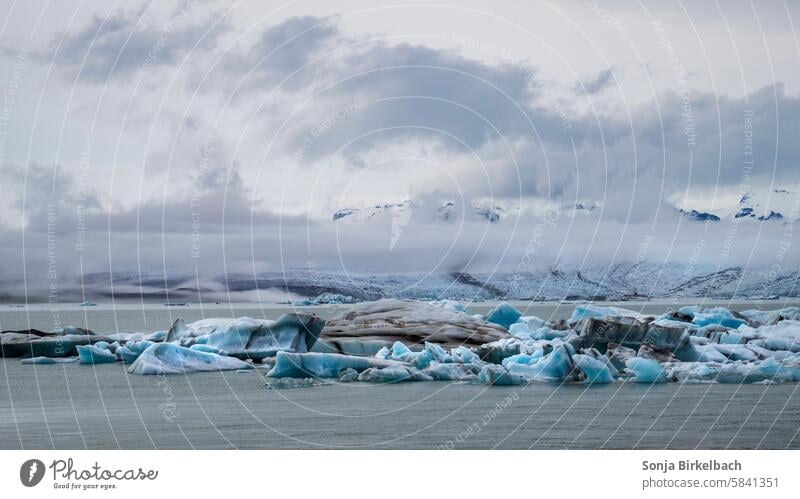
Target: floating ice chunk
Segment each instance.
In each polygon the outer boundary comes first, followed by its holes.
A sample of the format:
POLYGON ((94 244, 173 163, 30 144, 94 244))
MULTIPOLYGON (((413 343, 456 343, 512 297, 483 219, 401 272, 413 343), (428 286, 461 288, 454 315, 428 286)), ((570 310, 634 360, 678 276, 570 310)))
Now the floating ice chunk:
POLYGON ((728 361, 727 357, 715 348, 714 344, 709 344, 705 345, 695 345, 694 347, 698 354, 697 362, 707 362, 724 363, 728 361))
POLYGON ((26 358, 21 360, 21 364, 26 365, 47 365, 69 363, 74 363, 79 361, 78 357, 53 358, 49 357, 35 357, 31 358, 26 358))
POLYGON ((609 348, 607 351, 607 356, 614 367, 620 371, 626 368, 626 364, 628 360, 637 356, 637 351, 621 345, 609 344, 609 348))
POLYGON ((351 368, 346 368, 339 373, 338 380, 341 382, 353 382, 358 380, 359 373, 355 370, 351 368))
POLYGON ((800 307, 787 307, 770 311, 758 310, 747 310, 740 313, 743 316, 747 318, 750 322, 758 323, 754 325, 773 325, 784 320, 800 320, 800 307))
POLYGON ((80 364, 94 364, 113 363, 118 360, 116 355, 108 349, 108 343, 104 342, 99 342, 93 345, 80 345, 76 347, 78 352, 79 360, 80 364))
POLYGON ((531 354, 519 354, 508 357, 502 360, 502 365, 507 368, 512 364, 517 363, 515 364, 533 365, 544 357, 544 354, 543 350, 538 350, 531 354))
POLYGON ((397 365, 397 361, 381 359, 373 357, 358 357, 339 354, 278 352, 274 366, 266 375, 272 377, 290 377, 301 378, 306 377, 337 378, 342 370, 350 368, 360 372, 372 367, 382 368, 397 365))
POLYGON ((800 321, 796 320, 784 320, 774 325, 760 327, 753 329, 740 329, 748 334, 759 337, 759 339, 752 340, 753 344, 772 350, 782 350, 796 352, 800 352, 800 321))
POLYGON ((321 386, 330 384, 329 382, 325 382, 314 378, 274 378, 276 379, 271 379, 265 383, 265 386, 270 389, 281 389, 304 388, 316 386, 321 386))
POLYGON ((200 372, 230 370, 252 369, 253 365, 240 359, 194 350, 171 343, 151 344, 128 368, 128 373, 149 375, 178 374, 200 372))
POLYGON ((692 322, 699 326, 704 326, 716 324, 731 328, 738 328, 740 325, 747 324, 746 320, 736 316, 733 312, 723 307, 717 307, 706 309, 702 309, 698 306, 687 306, 679 309, 680 313, 692 317, 692 322))
POLYGON ((119 359, 126 363, 133 363, 139 356, 142 352, 155 343, 149 341, 143 340, 141 341, 134 341, 126 343, 125 345, 118 348, 115 353, 119 359))
POLYGON ((156 342, 160 342, 165 341, 169 331, 165 331, 161 330, 162 331, 156 331, 145 337, 144 339, 148 341, 156 342))
POLYGON ((667 349, 654 347, 648 344, 642 344, 637 353, 637 357, 651 359, 659 363, 675 361, 676 359, 674 355, 667 349))
POLYGON ((375 355, 376 358, 387 359, 390 357, 391 353, 390 349, 384 346, 378 351, 375 355))
POLYGON ((509 333, 514 337, 520 339, 528 340, 533 339, 532 335, 532 331, 526 323, 518 323, 510 324, 509 333))
POLYGON ((549 325, 548 322, 536 316, 523 316, 518 319, 517 323, 521 323, 526 325, 530 330, 535 330, 549 325))
POLYGON ((414 381, 431 381, 434 379, 429 375, 412 367, 398 364, 382 368, 373 367, 365 370, 359 374, 358 379, 360 381, 379 383, 388 383, 414 381))
POLYGON ((60 335, 33 330, 25 330, 23 331, 5 331, 0 334, 0 354, 4 357, 66 357, 77 356, 77 346, 90 344, 102 339, 103 337, 89 334, 85 335, 60 335))
POLYGON ((588 384, 599 384, 612 383, 615 379, 606 364, 590 356, 582 354, 572 355, 572 359, 578 369, 580 369, 584 376, 584 382, 588 384))
POLYGON ((669 371, 669 378, 674 379, 679 382, 686 383, 710 383, 715 382, 718 375, 721 364, 713 362, 679 362, 670 366, 669 371))
POLYGON ((483 366, 478 376, 478 382, 489 385, 520 385, 529 383, 533 380, 526 376, 509 372, 505 367, 492 364, 483 366))
POLYGON ((456 362, 452 355, 448 353, 445 349, 438 345, 430 342, 425 342, 424 348, 430 358, 435 361, 442 363, 449 363, 456 362))
POLYGON ((516 338, 526 340, 550 340, 558 338, 564 338, 570 334, 574 334, 574 331, 570 330, 556 330, 546 326, 540 327, 533 330, 525 323, 515 323, 510 326, 509 332, 516 338))
POLYGON ((486 319, 488 322, 496 324, 508 329, 512 324, 517 322, 523 314, 510 304, 504 302, 499 304, 491 311, 487 314, 486 319))
POLYGON ((667 382, 667 376, 665 370, 659 363, 654 360, 644 358, 637 357, 626 360, 626 366, 634 375, 631 381, 643 383, 660 383, 667 382))
POLYGON ((739 362, 729 363, 721 366, 720 371, 716 379, 720 383, 747 384, 770 380, 778 383, 795 381, 795 377, 792 369, 783 366, 782 363, 773 358, 769 358, 757 363, 749 363, 739 362))
POLYGON ((587 318, 629 317, 631 318, 640 319, 644 317, 642 314, 631 310, 612 306, 606 307, 588 304, 576 306, 569 321, 571 323, 577 322, 587 318))
POLYGON ((724 332, 720 332, 716 338, 716 341, 721 344, 729 344, 733 345, 746 343, 752 336, 745 331, 733 330, 729 330, 724 332))
POLYGON ((603 354, 594 348, 590 348, 586 349, 582 349, 580 353, 588 356, 604 364, 609 371, 611 375, 614 379, 618 378, 620 374, 618 369, 614 365, 609 358, 609 357, 603 354))
POLYGON ((459 381, 476 380, 481 370, 481 366, 476 364, 438 363, 433 363, 423 372, 430 376, 435 380, 445 381, 449 380, 454 381, 459 381))
POLYGON ((456 348, 451 350, 451 354, 454 358, 455 362, 470 364, 481 364, 482 362, 479 356, 475 352, 468 348, 464 346, 460 346, 456 348))
POLYGON ((482 360, 494 364, 501 364, 502 360, 508 357, 519 354, 523 341, 513 337, 499 340, 481 345, 476 348, 476 352, 482 360))
POLYGON ((531 364, 509 363, 507 367, 509 373, 524 376, 534 381, 547 382, 558 382, 568 380, 575 367, 571 356, 574 352, 570 351, 571 347, 566 344, 561 344, 554 348, 552 352, 537 362, 531 364))
POLYGON ((454 312, 466 313, 466 307, 461 303, 457 301, 453 300, 445 299, 427 302, 432 306, 442 308, 454 312))
POLYGON ((315 315, 299 313, 283 314, 277 321, 247 318, 229 319, 224 318, 206 319, 187 324, 178 318, 167 336, 167 341, 172 342, 179 341, 182 346, 190 346, 197 343, 205 344, 226 352, 233 357, 258 360, 275 355, 277 351, 306 352, 312 349, 326 322, 315 315))
POLYGON ((764 348, 752 343, 744 345, 761 359, 764 359, 772 357, 780 361, 790 359, 797 355, 797 354, 790 351, 780 350, 771 350, 764 348))
POLYGON ((759 357, 750 349, 744 345, 732 344, 725 344, 711 343, 710 346, 712 347, 723 355, 728 359, 736 361, 743 361, 754 362, 759 360, 759 357))

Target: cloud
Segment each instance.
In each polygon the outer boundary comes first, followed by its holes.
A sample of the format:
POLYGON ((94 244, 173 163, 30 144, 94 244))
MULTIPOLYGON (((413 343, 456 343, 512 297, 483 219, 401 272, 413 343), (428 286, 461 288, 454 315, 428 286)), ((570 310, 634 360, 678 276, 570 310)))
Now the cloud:
POLYGON ((138 71, 142 73, 166 66, 174 65, 180 57, 194 50, 202 52, 215 48, 219 38, 231 27, 224 22, 215 23, 213 18, 196 19, 195 9, 200 3, 196 0, 190 0, 181 4, 164 20, 155 20, 148 6, 132 12, 117 10, 106 17, 94 16, 86 26, 76 31, 63 33, 55 37, 47 48, 33 54, 42 61, 53 61, 73 76, 79 76, 83 81, 103 82, 129 76, 138 71))

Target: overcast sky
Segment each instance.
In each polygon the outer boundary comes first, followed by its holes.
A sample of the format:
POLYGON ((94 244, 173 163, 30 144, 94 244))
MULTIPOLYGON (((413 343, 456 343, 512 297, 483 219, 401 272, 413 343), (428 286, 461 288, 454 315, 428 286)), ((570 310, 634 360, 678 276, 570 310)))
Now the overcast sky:
POLYGON ((776 247, 790 242, 800 188, 800 42, 795 27, 800 19, 796 1, 641 1, 421 2, 361 1, 135 2, 3 1, 0 35, 0 188, 0 275, 153 269, 256 272, 284 267, 374 271, 431 271, 474 266, 514 268, 539 236, 535 264, 639 259, 769 265, 779 260, 776 247), (753 193, 762 210, 773 206, 775 190, 783 191, 783 222, 743 225, 723 218, 744 192, 753 193), (331 221, 334 210, 408 201, 411 214, 382 216, 365 222, 331 221), (687 219, 678 208, 720 213, 724 220, 712 226, 687 219), (503 208, 500 224, 489 224, 470 215, 476 205, 503 208), (464 213, 456 224, 442 224, 434 214, 448 200, 464 213), (597 207, 590 214, 570 215, 576 203, 597 207))

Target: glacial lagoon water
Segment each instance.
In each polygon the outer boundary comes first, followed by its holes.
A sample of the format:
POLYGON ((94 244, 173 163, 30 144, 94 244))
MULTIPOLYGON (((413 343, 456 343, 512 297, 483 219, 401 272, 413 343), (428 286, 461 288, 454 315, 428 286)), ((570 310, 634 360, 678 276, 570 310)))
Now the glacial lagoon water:
MULTIPOLYGON (((800 385, 615 384, 598 386, 536 384, 512 387, 494 387, 448 382, 390 384, 342 383, 304 388, 276 390, 265 388, 264 369, 165 376, 129 375, 121 364, 89 366, 74 364, 43 366, 22 365, 18 359, 3 359, 0 368, 0 449, 298 448, 452 448, 456 449, 597 448, 687 449, 698 448, 771 449, 800 448, 800 385)), ((180 307, 125 305, 114 308, 99 307, 64 307, 56 313, 61 325, 85 326, 100 332, 166 329, 176 316, 191 320, 204 317, 245 315, 274 318, 287 310, 281 306, 223 305, 180 307)), ((47 305, 0 311, 1 329, 50 328, 54 313, 47 305)), ((531 304, 527 312, 550 320, 569 316, 574 304, 531 304)), ((626 304, 630 308, 658 314, 671 304, 626 304)), ((732 309, 760 308, 752 302, 724 304, 732 309)), ((323 317, 338 312, 341 307, 314 307, 323 317)), ((485 312, 492 304, 473 305, 472 312, 485 312)), ((786 304, 770 302, 761 308, 778 308, 786 304)))

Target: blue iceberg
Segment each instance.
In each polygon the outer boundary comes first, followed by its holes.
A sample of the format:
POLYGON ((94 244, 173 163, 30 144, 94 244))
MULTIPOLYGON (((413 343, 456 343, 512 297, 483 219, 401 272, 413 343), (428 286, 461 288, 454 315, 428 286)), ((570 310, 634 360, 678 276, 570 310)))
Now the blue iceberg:
POLYGON ((151 344, 130 366, 127 371, 132 374, 155 375, 178 374, 188 373, 231 370, 252 369, 253 365, 243 360, 195 350, 172 343, 151 344))
POLYGON ((499 325, 507 329, 513 324, 517 322, 522 317, 522 313, 510 304, 504 302, 499 304, 491 311, 486 315, 486 321, 499 325))
POLYGON ((581 354, 572 355, 572 359, 575 365, 583 374, 585 383, 590 384, 604 384, 614 382, 614 377, 606 364, 587 355, 581 354))
POLYGON ((109 349, 109 344, 102 341, 92 345, 80 345, 76 347, 78 352, 79 362, 82 364, 95 364, 114 363, 118 361, 116 354, 109 349))
POLYGON ((626 366, 628 370, 632 372, 634 376, 631 381, 642 383, 663 383, 668 381, 666 372, 660 363, 655 360, 637 357, 626 360, 626 366))
POLYGON ((390 383, 416 381, 431 381, 434 379, 429 375, 412 367, 398 364, 382 368, 375 367, 369 368, 359 374, 358 380, 361 381, 376 383, 390 383))
POLYGON ((338 378, 341 372, 349 368, 359 372, 372 368, 382 368, 400 364, 396 361, 372 357, 360 357, 329 353, 304 353, 278 352, 275 364, 266 375, 270 377, 287 377, 304 378, 308 377, 331 378, 338 378))

